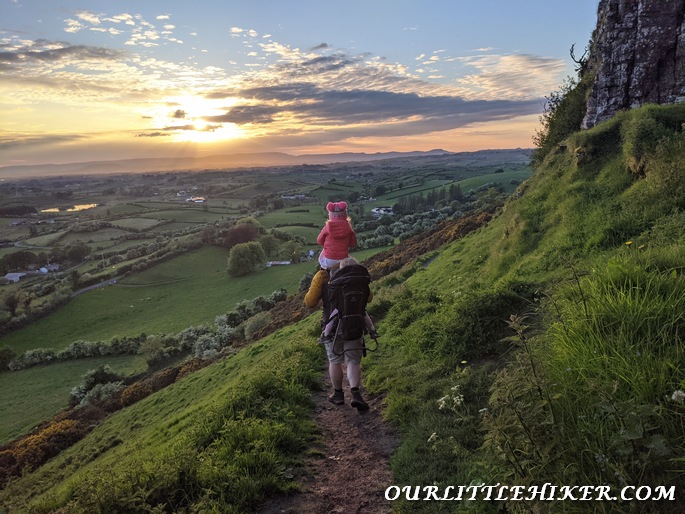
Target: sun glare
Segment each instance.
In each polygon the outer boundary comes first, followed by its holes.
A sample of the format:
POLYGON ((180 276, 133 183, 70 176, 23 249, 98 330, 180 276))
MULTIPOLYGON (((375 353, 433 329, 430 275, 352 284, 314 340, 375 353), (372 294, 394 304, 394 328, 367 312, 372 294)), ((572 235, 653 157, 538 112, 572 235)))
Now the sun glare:
POLYGON ((151 114, 147 116, 151 121, 153 131, 161 128, 171 134, 174 141, 182 142, 211 143, 244 137, 244 131, 237 125, 232 123, 211 121, 213 117, 223 115, 237 101, 224 99, 218 100, 208 99, 200 95, 187 94, 178 96, 164 98, 161 105, 151 114))

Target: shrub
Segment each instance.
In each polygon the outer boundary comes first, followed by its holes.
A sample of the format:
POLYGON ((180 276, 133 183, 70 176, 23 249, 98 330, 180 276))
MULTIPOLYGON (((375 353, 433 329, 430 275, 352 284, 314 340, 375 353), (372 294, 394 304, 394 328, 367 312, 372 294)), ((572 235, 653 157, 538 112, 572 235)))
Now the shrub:
POLYGON ((32 471, 64 449, 70 446, 83 437, 87 430, 82 424, 74 420, 63 420, 48 425, 37 434, 28 436, 21 440, 14 446, 13 451, 16 462, 17 470, 27 470, 32 471))
POLYGON ((102 365, 97 368, 90 370, 83 375, 82 383, 71 390, 71 394, 70 405, 84 405, 100 399, 105 399, 111 397, 123 387, 120 375, 112 370, 108 365, 102 365), (112 386, 103 390, 102 386, 112 383, 117 384, 116 386, 112 386), (89 395, 96 387, 97 391, 89 395))
POLYGON ((174 381, 178 381, 187 375, 192 373, 209 365, 210 360, 205 359, 197 358, 193 358, 185 361, 180 367, 179 372, 176 377, 174 381))
POLYGON ((223 348, 220 342, 214 335, 208 334, 204 334, 198 338, 193 348, 193 353, 195 357, 206 358, 212 357, 218 354, 218 352, 223 348))
POLYGON ((248 340, 253 339, 254 336, 269 325, 272 319, 271 315, 267 312, 263 312, 257 314, 246 321, 244 329, 245 333, 245 339, 248 340))
POLYGON ((256 242, 249 242, 235 245, 231 250, 229 254, 227 268, 230 275, 237 276, 246 275, 263 267, 267 261, 262 246, 256 242))
POLYGON ((87 405, 103 403, 115 397, 119 391, 121 391, 124 387, 123 382, 119 381, 117 382, 110 382, 103 384, 97 384, 87 391, 80 401, 78 405, 82 407, 87 405))
POLYGON ((9 363, 16 357, 16 353, 9 348, 5 347, 6 348, 0 348, 0 372, 7 371, 9 363))
POLYGON ((121 394, 120 398, 120 402, 123 407, 127 407, 141 400, 153 393, 151 385, 143 381, 139 381, 126 387, 121 394))

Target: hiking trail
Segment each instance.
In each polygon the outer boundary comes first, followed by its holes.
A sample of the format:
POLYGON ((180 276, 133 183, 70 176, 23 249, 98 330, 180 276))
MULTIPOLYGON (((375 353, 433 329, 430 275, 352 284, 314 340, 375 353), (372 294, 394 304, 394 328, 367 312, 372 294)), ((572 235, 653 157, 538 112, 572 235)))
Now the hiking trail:
POLYGON ((315 392, 313 398, 315 405, 313 420, 321 432, 321 439, 305 459, 303 468, 295 479, 301 486, 301 492, 290 495, 271 498, 259 512, 265 514, 391 513, 393 505, 384 498, 385 489, 394 482, 388 459, 399 443, 396 430, 383 421, 381 415, 382 397, 369 396, 364 390, 365 398, 370 407, 369 411, 360 413, 349 405, 351 399, 346 379, 344 385, 346 404, 338 407, 327 400, 332 388, 326 370, 324 382, 324 390, 315 392))

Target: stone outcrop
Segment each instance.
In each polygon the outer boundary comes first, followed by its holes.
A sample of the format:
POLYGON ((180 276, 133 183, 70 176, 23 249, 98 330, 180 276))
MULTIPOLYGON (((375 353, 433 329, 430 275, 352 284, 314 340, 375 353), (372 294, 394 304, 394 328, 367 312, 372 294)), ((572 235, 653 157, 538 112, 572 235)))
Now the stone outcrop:
POLYGON ((600 0, 598 8, 598 23, 595 31, 588 64, 594 79, 582 128, 588 128, 613 116, 616 112, 649 103, 671 103, 685 100, 685 0, 600 0))

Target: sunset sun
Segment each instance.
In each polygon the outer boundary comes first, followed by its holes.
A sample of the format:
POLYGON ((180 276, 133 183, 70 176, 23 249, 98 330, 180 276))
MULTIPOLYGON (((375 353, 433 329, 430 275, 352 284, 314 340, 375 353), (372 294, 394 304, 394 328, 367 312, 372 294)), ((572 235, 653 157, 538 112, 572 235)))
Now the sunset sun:
POLYGON ((213 100, 197 94, 189 94, 179 96, 167 97, 160 106, 156 108, 154 114, 149 117, 151 130, 163 130, 170 135, 173 140, 178 142, 211 143, 227 140, 238 139, 244 137, 244 132, 237 124, 223 121, 212 121, 225 114, 236 101, 232 99, 213 100))

